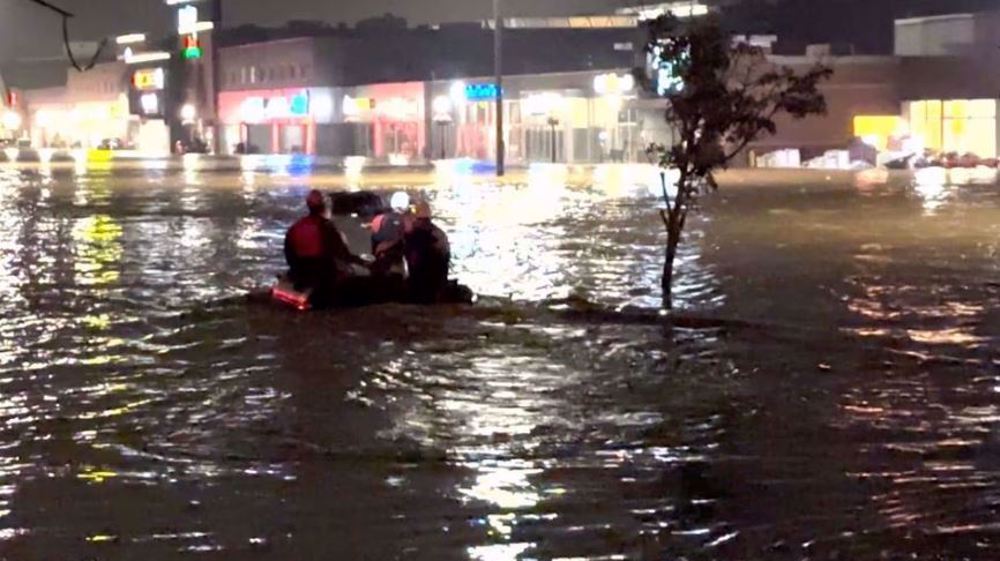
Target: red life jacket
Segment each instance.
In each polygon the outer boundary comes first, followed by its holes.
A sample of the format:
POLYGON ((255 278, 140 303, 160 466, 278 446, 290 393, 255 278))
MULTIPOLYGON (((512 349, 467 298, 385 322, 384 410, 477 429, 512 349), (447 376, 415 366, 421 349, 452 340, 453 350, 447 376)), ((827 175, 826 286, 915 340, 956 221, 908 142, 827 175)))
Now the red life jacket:
POLYGON ((288 235, 292 250, 297 258, 321 258, 324 254, 324 238, 323 221, 322 217, 308 216, 299 220, 290 228, 288 235))

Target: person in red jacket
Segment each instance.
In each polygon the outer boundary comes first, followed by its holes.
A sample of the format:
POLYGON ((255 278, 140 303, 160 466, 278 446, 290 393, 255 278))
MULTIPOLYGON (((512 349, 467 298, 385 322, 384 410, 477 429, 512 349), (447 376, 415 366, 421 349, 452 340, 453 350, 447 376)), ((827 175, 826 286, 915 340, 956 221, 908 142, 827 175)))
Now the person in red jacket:
POLYGON ((285 238, 284 249, 285 257, 289 267, 289 278, 298 291, 312 291, 314 303, 327 303, 336 295, 338 286, 342 285, 351 277, 350 265, 368 266, 365 261, 352 253, 347 246, 342 235, 331 220, 327 216, 327 207, 325 197, 320 191, 312 190, 307 197, 308 215, 298 220, 288 231, 285 238))

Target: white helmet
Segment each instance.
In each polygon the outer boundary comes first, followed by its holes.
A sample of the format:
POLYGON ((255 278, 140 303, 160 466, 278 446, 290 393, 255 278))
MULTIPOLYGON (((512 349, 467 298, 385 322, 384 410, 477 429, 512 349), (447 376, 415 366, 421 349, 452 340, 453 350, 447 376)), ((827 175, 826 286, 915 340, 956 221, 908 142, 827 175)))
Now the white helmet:
POLYGON ((396 192, 391 198, 390 203, 390 209, 400 212, 404 212, 409 208, 411 200, 409 195, 405 192, 396 192))

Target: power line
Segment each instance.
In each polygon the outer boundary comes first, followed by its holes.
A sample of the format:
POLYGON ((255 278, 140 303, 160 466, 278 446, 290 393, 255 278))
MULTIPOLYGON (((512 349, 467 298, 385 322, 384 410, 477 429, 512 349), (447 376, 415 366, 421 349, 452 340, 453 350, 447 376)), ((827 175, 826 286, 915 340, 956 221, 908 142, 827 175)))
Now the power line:
POLYGON ((28 1, 45 8, 60 15, 62 20, 62 32, 65 51, 70 62, 77 71, 82 72, 92 69, 96 64, 108 42, 108 38, 104 38, 100 43, 96 52, 88 64, 81 66, 78 62, 72 50, 70 41, 69 30, 69 20, 76 15, 45 0, 28 0, 28 1))

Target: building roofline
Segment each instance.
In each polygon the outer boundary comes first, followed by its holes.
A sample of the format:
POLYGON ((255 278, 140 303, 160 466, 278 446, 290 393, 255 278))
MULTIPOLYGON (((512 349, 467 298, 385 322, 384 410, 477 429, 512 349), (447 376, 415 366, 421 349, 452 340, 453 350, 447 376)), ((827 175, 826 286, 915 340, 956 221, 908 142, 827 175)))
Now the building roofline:
POLYGON ((974 19, 976 14, 972 13, 958 13, 954 14, 950 14, 931 16, 918 17, 898 19, 894 20, 895 25, 923 23, 937 21, 943 21, 961 19, 974 19))
POLYGON ((781 64, 810 63, 816 62, 847 63, 869 63, 892 62, 898 62, 901 57, 893 55, 825 55, 821 56, 793 55, 767 55, 768 61, 781 64))

